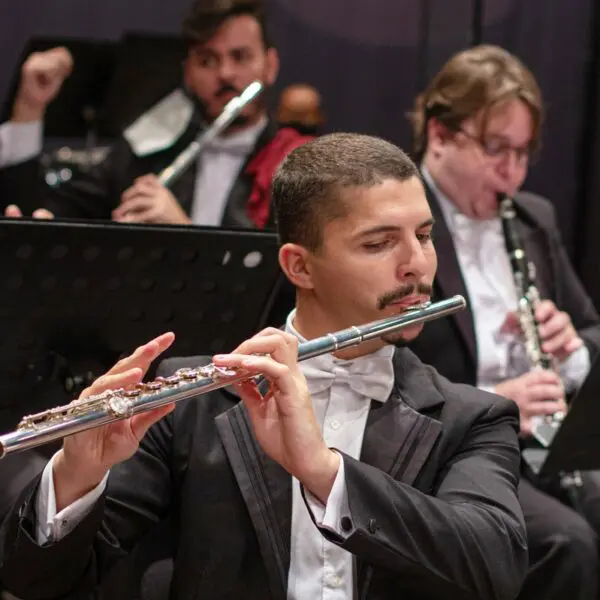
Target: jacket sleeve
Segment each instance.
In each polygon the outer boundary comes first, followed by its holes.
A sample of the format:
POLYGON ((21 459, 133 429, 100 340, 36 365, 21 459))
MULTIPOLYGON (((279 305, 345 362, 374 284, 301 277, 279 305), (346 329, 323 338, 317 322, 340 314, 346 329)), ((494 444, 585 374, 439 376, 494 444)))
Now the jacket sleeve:
POLYGON ((520 460, 516 430, 517 426, 516 408, 505 401, 497 401, 471 426, 461 445, 443 466, 431 495, 396 480, 377 468, 344 456, 349 512, 341 522, 348 537, 340 538, 325 529, 321 530, 324 536, 353 553, 370 566, 390 569, 402 575, 417 594, 422 593, 428 597, 444 597, 451 589, 453 598, 476 600, 507 600, 515 598, 526 574, 528 559, 524 521, 517 495, 517 486, 520 460))
POLYGON ((120 139, 110 149, 106 157, 99 163, 93 166, 87 171, 75 170, 72 179, 53 188, 46 185, 46 190, 44 194, 44 207, 51 211, 56 217, 82 219, 94 219, 111 220, 112 211, 118 206, 121 194, 133 181, 126 181, 131 167, 132 155, 126 140, 120 139))
POLYGON ((30 216, 35 209, 44 208, 50 211, 58 218, 89 219, 99 219, 110 220, 112 210, 118 206, 122 192, 133 183, 131 179, 131 168, 133 155, 126 141, 121 139, 112 146, 104 160, 85 171, 78 169, 74 170, 72 179, 55 187, 48 186, 45 179, 45 172, 38 157, 26 161, 18 164, 0 169, 0 203, 3 211, 8 204, 17 204, 26 216, 30 216))
POLYGON ((107 490, 83 520, 67 535, 58 542, 38 545, 36 541, 36 523, 35 502, 40 479, 36 478, 26 489, 15 506, 5 518, 0 528, 0 579, 4 587, 22 600, 52 598, 82 598, 98 586, 115 565, 129 553, 146 532, 168 517, 171 508, 172 490, 171 466, 172 414, 151 428, 143 440, 138 451, 131 459, 113 468, 110 473, 107 490), (135 476, 136 485, 131 485, 131 479, 135 476))

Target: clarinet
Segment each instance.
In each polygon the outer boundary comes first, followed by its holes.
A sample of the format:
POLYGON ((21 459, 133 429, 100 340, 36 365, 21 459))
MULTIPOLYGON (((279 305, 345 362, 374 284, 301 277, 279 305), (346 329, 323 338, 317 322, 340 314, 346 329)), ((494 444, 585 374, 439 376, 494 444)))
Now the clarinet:
MULTIPOLYGON (((505 194, 498 194, 499 212, 506 249, 509 257, 517 298, 517 315, 523 335, 526 354, 532 368, 539 368, 558 372, 558 365, 555 358, 542 350, 542 341, 539 332, 539 324, 535 316, 535 309, 541 297, 535 282, 535 265, 527 259, 523 243, 516 224, 516 213, 513 200, 505 194)), ((564 412, 560 411, 550 415, 532 417, 532 435, 545 449, 550 446, 565 417, 564 412)), ((565 489, 574 505, 578 504, 575 489, 582 485, 580 474, 576 471, 572 473, 560 473, 560 485, 565 489)))

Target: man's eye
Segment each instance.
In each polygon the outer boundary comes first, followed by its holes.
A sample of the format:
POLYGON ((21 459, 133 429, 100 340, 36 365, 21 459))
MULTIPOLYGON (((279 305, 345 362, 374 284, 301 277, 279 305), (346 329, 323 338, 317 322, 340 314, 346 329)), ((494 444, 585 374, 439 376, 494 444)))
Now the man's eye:
POLYGON ((384 249, 389 243, 388 239, 383 241, 377 242, 371 242, 363 244, 363 246, 366 250, 375 251, 384 249))

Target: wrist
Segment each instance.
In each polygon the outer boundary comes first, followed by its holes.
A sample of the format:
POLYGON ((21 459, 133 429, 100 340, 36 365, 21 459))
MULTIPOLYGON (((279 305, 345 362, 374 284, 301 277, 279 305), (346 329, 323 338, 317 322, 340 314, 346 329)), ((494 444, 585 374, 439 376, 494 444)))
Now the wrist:
POLYGON ((32 103, 23 98, 18 97, 14 103, 11 117, 11 121, 19 123, 43 121, 45 114, 45 106, 36 103, 32 103))
POLYGON ((303 473, 297 479, 317 498, 325 505, 326 504, 340 467, 341 457, 338 453, 326 447, 303 473))
POLYGON ((53 465, 53 478, 56 501, 56 510, 59 512, 92 490, 101 482, 109 470, 104 467, 90 468, 89 464, 83 464, 79 461, 70 458, 62 449, 55 457, 53 465))

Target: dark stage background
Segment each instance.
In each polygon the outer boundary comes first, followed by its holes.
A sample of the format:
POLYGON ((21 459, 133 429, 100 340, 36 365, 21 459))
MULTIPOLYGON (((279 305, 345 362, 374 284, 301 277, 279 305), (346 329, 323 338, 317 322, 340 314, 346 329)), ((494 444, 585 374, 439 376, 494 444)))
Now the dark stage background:
MULTIPOLYGON (((519 56, 533 70, 544 92, 548 110, 542 157, 532 170, 526 187, 550 198, 557 208, 564 242, 595 302, 600 307, 600 274, 596 257, 600 248, 600 236, 595 233, 600 221, 600 112, 597 107, 600 0, 416 0, 269 0, 271 28, 282 58, 282 70, 277 90, 292 82, 306 81, 316 86, 324 95, 329 130, 349 130, 381 135, 407 148, 411 140, 405 115, 416 93, 452 53, 474 42, 498 43, 519 56)), ((0 0, 0 97, 8 97, 19 58, 28 40, 34 36, 74 37, 116 41, 128 30, 174 35, 190 0, 104 0, 100 2, 88 0, 0 0)), ((175 69, 169 76, 176 80, 175 69)))

